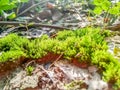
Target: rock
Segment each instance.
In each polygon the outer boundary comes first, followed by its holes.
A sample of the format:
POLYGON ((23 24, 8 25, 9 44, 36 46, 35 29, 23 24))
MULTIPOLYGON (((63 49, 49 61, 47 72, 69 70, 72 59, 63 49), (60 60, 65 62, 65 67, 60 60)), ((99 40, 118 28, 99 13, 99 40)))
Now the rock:
POLYGON ((90 73, 94 73, 99 69, 95 66, 90 66, 89 65, 88 70, 90 73))
POLYGON ((90 79, 89 84, 88 90, 108 90, 108 86, 107 83, 101 80, 91 80, 90 79))
MULTIPOLYGON (((22 89, 23 90, 23 89, 31 87, 32 88, 36 87, 38 82, 38 76, 37 75, 27 76, 26 71, 21 71, 21 72, 17 74, 14 78, 10 80, 9 84, 9 88, 8 86, 9 90, 17 89, 16 90, 18 89, 16 88, 22 89)), ((3 89, 6 90, 6 88, 3 89)))

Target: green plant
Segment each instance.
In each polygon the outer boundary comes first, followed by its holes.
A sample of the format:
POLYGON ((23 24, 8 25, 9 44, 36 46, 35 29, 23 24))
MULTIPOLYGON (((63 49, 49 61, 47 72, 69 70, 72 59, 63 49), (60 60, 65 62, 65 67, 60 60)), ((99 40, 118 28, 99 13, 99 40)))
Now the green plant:
POLYGON ((109 25, 113 24, 115 20, 119 17, 120 13, 120 2, 114 3, 113 3, 109 0, 94 0, 93 3, 95 6, 95 10, 94 8, 93 12, 98 15, 103 14, 104 19, 103 22, 107 23, 109 25))
POLYGON ((28 58, 33 58, 34 59, 39 58, 45 55, 46 54, 48 53, 46 52, 45 52, 43 48, 42 49, 40 45, 38 41, 37 43, 36 40, 33 40, 32 42, 31 40, 31 44, 30 42, 26 48, 26 53, 28 58))
POLYGON ((6 37, 2 38, 0 38, 0 51, 4 51, 5 52, 11 50, 21 50, 26 49, 24 48, 28 45, 29 41, 28 39, 23 37, 20 37, 16 34, 12 34, 8 35, 6 37))
POLYGON ((27 68, 26 66, 26 71, 28 75, 31 75, 34 69, 34 67, 32 66, 28 66, 27 68))
POLYGON ((63 30, 65 31, 61 31, 57 33, 57 35, 56 39, 61 40, 65 40, 69 37, 75 36, 76 35, 72 32, 74 31, 69 31, 63 30))
POLYGON ((12 51, 11 49, 11 51, 3 52, 2 53, 0 56, 0 63, 2 63, 8 61, 13 61, 21 57, 22 56, 24 56, 25 58, 26 55, 23 51, 15 50, 12 51))
POLYGON ((25 38, 17 36, 16 34, 11 34, 1 39, 0 40, 0 51, 4 51, 5 52, 13 50, 17 50, 21 51, 25 53, 27 57, 32 58, 39 58, 43 56, 49 52, 53 52, 59 54, 64 53, 64 57, 68 59, 69 58, 74 57, 77 53, 81 53, 79 54, 83 55, 79 58, 83 60, 85 59, 88 60, 91 58, 91 54, 97 49, 100 50, 104 49, 107 50, 107 46, 104 40, 105 37, 107 37, 107 32, 101 33, 100 29, 98 29, 84 28, 84 29, 73 31, 66 31, 58 32, 57 36, 54 38, 48 38, 48 36, 44 35, 40 38, 33 40, 29 40, 25 38))
POLYGON ((118 90, 119 87, 120 89, 120 63, 119 62, 113 63, 111 60, 110 64, 106 65, 105 70, 104 72, 103 70, 103 80, 108 81, 112 83, 114 88, 117 88, 114 90, 118 90))
POLYGON ((96 51, 92 54, 92 59, 91 59, 93 64, 99 65, 98 66, 98 67, 103 69, 103 78, 102 76, 103 80, 111 82, 114 86, 114 88, 118 88, 116 90, 119 88, 120 88, 119 84, 120 86, 120 65, 119 61, 115 58, 114 57, 114 56, 109 53, 105 51, 98 50, 96 51))
POLYGON ((18 58, 22 57, 22 56, 26 57, 27 56, 26 53, 26 48, 29 42, 29 40, 25 38, 21 37, 17 36, 19 35, 13 34, 11 34, 3 38, 0 38, 0 52, 2 52, 2 54, 0 56, 0 62, 4 62, 8 61, 15 60, 18 58))
POLYGON ((28 2, 28 0, 0 0, 0 15, 2 15, 6 19, 8 18, 8 19, 12 19, 16 17, 15 12, 12 11, 14 8, 17 8, 17 4, 19 4, 19 3, 28 2), (9 11, 9 15, 7 11, 9 11), (10 12, 11 11, 11 12, 10 12))
POLYGON ((63 87, 65 87, 65 90, 69 90, 80 89, 80 88, 83 83, 81 80, 76 80, 72 81, 68 84, 67 84, 63 87))

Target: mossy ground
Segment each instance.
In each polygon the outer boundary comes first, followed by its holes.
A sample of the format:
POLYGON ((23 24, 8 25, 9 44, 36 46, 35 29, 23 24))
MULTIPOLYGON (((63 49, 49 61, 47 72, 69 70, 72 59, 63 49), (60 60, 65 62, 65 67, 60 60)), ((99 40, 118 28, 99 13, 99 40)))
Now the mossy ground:
POLYGON ((71 60, 71 58, 77 58, 79 62, 83 62, 84 61, 89 62, 92 64, 96 65, 103 70, 102 75, 103 73, 103 79, 106 81, 110 81, 114 79, 115 83, 114 84, 115 87, 120 88, 120 72, 119 67, 120 69, 120 64, 117 59, 115 59, 113 55, 111 55, 108 51, 108 46, 106 40, 105 42, 105 38, 109 36, 110 34, 111 33, 105 30, 100 30, 100 28, 83 28, 83 29, 72 31, 66 31, 66 30, 58 32, 56 37, 54 38, 50 38, 46 35, 43 35, 42 37, 32 40, 26 39, 28 38, 21 37, 15 34, 11 34, 5 37, 0 39, 0 52, 2 52, 2 54, 0 56, 0 63, 2 63, 8 61, 15 60, 20 57, 25 56, 23 57, 35 59, 40 58, 44 56, 49 52, 51 52, 59 54, 63 54, 64 58, 71 60))

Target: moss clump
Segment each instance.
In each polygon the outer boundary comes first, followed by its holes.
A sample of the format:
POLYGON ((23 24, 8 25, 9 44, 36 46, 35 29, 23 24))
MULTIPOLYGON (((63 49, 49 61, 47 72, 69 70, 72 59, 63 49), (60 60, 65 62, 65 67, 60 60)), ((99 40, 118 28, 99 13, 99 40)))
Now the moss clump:
POLYGON ((99 28, 86 28, 82 29, 73 31, 64 31, 58 32, 56 37, 54 38, 50 38, 46 35, 45 35, 40 38, 35 39, 33 40, 29 40, 25 38, 18 36, 15 34, 11 34, 5 37, 0 39, 0 51, 4 52, 4 53, 9 51, 13 51, 17 50, 18 51, 23 52, 24 56, 28 57, 29 58, 39 58, 43 56, 48 52, 52 52, 57 53, 59 54, 64 53, 64 57, 68 59, 72 58, 70 57, 75 57, 78 53, 81 54, 81 57, 78 58, 81 60, 90 60, 91 58, 91 54, 97 50, 107 50, 107 45, 104 39, 106 36, 108 32, 104 32, 102 33, 99 28))
POLYGON ((0 62, 1 62, 11 61, 12 59, 12 61, 22 56, 26 56, 25 49, 25 48, 27 45, 29 41, 28 39, 21 37, 17 36, 19 35, 13 34, 11 34, 5 37, 0 39, 0 52, 2 52, 2 54, 0 56, 0 62))
POLYGON ((12 51, 11 49, 10 51, 2 52, 2 54, 0 56, 0 62, 5 62, 9 60, 10 61, 14 61, 16 59, 22 57, 20 56, 25 56, 25 53, 24 55, 23 51, 18 50, 14 50, 12 51))
POLYGON ((15 34, 11 34, 5 37, 0 39, 0 51, 4 51, 7 52, 5 51, 16 50, 22 50, 23 49, 25 45, 28 45, 26 44, 30 41, 26 38, 20 37, 19 36, 15 34))
POLYGON ((72 58, 78 58, 79 62, 86 61, 91 62, 89 63, 94 64, 96 65, 104 70, 102 74, 103 74, 103 79, 107 81, 114 79, 115 85, 118 88, 120 88, 120 72, 119 67, 120 69, 120 64, 111 54, 107 52, 108 48, 107 44, 104 39, 110 35, 110 32, 106 31, 102 31, 98 28, 83 28, 83 29, 72 31, 62 31, 58 32, 56 37, 54 38, 50 38, 46 35, 44 35, 40 38, 35 39, 33 40, 29 40, 25 38, 15 35, 17 34, 12 34, 0 39, 0 50, 2 53, 0 56, 0 62, 3 62, 18 58, 22 56, 35 59, 40 58, 45 55, 49 52, 51 52, 59 54, 63 54, 64 58, 66 58, 70 60, 72 58))
POLYGON ((67 33, 67 31, 63 31, 59 32, 58 33, 57 37, 55 39, 59 40, 58 44, 57 42, 56 45, 57 46, 53 47, 53 51, 56 53, 60 53, 63 52, 65 57, 69 58, 72 57, 73 57, 78 54, 80 55, 79 60, 90 60, 91 58, 91 54, 97 50, 106 50, 108 49, 107 44, 104 40, 104 38, 108 36, 109 32, 101 32, 99 28, 94 29, 92 28, 86 28, 82 29, 74 31, 68 31, 69 35, 67 33), (68 35, 68 37, 66 36, 68 35))

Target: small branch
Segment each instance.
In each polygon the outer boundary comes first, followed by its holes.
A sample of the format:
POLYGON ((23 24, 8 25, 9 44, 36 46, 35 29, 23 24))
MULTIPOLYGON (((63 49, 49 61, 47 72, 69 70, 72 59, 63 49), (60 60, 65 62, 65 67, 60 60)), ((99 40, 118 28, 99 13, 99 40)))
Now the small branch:
POLYGON ((40 2, 36 4, 34 4, 23 11, 16 16, 19 16, 27 12, 31 9, 36 7, 41 4, 42 4, 48 1, 49 0, 45 0, 47 1, 40 2))
POLYGON ((58 58, 50 65, 48 69, 52 67, 55 63, 57 61, 63 56, 63 52, 62 54, 60 54, 58 58))
POLYGON ((118 24, 117 24, 110 26, 105 27, 105 29, 111 30, 114 31, 120 31, 120 23, 118 24))
POLYGON ((39 65, 36 65, 45 72, 46 72, 46 73, 50 79, 53 83, 54 84, 55 84, 54 80, 51 76, 49 72, 48 70, 47 72, 46 68, 45 70, 43 66, 39 65))
POLYGON ((28 22, 30 23, 23 22, 9 21, 0 21, 0 25, 11 25, 18 26, 22 26, 35 27, 43 27, 52 28, 64 30, 71 30, 68 28, 66 28, 62 26, 50 25, 38 23, 28 22))
POLYGON ((35 65, 35 60, 31 60, 33 61, 28 62, 25 67, 26 69, 30 64, 34 63, 35 65))

